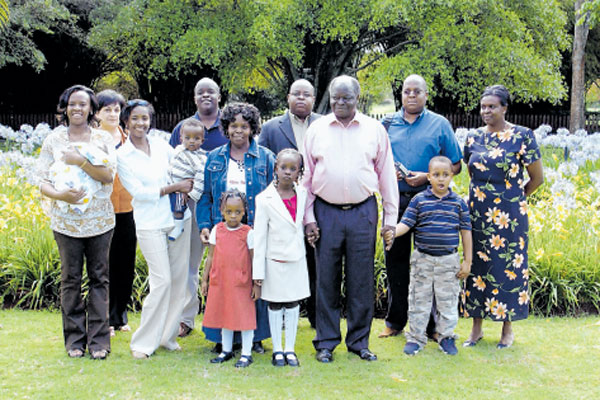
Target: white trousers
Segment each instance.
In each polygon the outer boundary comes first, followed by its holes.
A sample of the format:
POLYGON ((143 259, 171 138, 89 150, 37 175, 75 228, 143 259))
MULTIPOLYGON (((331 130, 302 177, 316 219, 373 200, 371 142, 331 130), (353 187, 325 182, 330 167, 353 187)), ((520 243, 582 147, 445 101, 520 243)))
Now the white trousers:
POLYGON ((168 241, 168 234, 171 229, 155 230, 137 230, 138 243, 148 265, 149 285, 150 291, 143 303, 140 327, 133 334, 130 347, 132 351, 138 351, 150 356, 160 345, 169 350, 177 350, 179 346, 176 341, 184 299, 184 294, 187 278, 187 269, 189 262, 191 222, 189 217, 185 222, 183 234, 175 241, 168 241))
POLYGON ((189 198, 188 206, 192 213, 192 217, 190 241, 190 254, 187 281, 183 311, 182 310, 181 322, 193 329, 195 326, 195 317, 199 314, 200 300, 198 296, 199 276, 199 268, 201 264, 204 250, 204 246, 200 238, 200 234, 196 219, 196 202, 189 198))

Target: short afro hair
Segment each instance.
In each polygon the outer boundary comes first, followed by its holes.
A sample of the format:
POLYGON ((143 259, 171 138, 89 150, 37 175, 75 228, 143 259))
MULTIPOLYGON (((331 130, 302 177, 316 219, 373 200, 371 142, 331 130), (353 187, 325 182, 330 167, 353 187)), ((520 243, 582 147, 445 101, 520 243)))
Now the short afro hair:
POLYGON ((230 103, 222 110, 221 123, 223 130, 225 136, 229 139, 228 127, 235 119, 238 114, 242 115, 243 119, 249 123, 251 130, 252 137, 256 136, 261 132, 260 114, 259 110, 254 105, 246 103, 230 103))

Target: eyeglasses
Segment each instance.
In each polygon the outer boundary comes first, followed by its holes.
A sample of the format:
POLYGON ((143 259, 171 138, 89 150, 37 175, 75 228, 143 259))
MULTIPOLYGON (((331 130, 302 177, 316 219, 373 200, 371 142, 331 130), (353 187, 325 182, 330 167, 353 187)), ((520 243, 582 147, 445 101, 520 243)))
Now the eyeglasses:
POLYGON ((133 99, 135 100, 131 100, 127 101, 127 106, 131 107, 144 106, 144 107, 149 105, 150 103, 147 101, 139 99, 133 99))

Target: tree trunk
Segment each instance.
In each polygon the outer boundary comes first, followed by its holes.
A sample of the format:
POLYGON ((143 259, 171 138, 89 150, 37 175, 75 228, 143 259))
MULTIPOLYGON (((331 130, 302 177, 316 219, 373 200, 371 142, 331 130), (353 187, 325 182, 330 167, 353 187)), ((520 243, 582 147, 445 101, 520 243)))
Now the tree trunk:
POLYGON ((585 129, 585 48, 589 31, 589 11, 581 15, 581 9, 586 0, 575 0, 575 21, 572 56, 572 74, 571 97, 570 120, 570 132, 573 133, 579 129, 585 129))

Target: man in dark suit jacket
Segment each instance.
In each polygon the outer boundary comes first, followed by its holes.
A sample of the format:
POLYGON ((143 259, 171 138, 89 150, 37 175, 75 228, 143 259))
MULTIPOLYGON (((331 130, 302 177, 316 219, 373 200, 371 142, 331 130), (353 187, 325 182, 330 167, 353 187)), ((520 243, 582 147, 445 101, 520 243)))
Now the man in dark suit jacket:
MULTIPOLYGON (((308 126, 322 115, 311 112, 315 101, 314 88, 310 82, 304 79, 299 79, 292 84, 287 97, 289 109, 285 113, 266 122, 262 127, 258 140, 258 144, 268 148, 277 154, 282 150, 288 148, 293 148, 303 153, 304 138, 308 126)), ((305 303, 305 307, 311 326, 315 328, 315 302, 314 298, 316 277, 314 251, 313 247, 305 243, 307 263, 309 273, 311 296, 305 303)))
POLYGON ((288 148, 294 148, 301 152, 303 151, 303 141, 306 130, 310 124, 321 115, 312 112, 313 105, 315 100, 314 92, 314 88, 310 82, 304 79, 298 79, 291 86, 287 97, 289 109, 282 115, 274 118, 266 122, 262 128, 258 140, 258 144, 267 147, 276 154, 283 149, 288 148))

